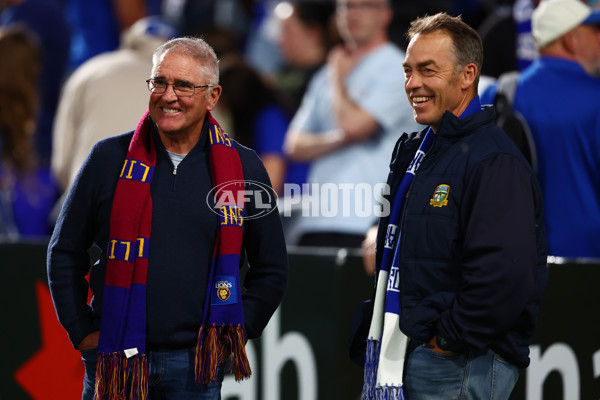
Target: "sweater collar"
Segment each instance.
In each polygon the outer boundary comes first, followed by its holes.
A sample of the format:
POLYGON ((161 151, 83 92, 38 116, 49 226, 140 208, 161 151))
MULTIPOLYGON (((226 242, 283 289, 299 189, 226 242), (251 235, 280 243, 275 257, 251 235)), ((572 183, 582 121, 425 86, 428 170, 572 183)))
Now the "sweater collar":
MULTIPOLYGON (((202 132, 196 144, 188 154, 199 152, 208 153, 209 149, 209 138, 208 128, 209 130, 208 113, 204 121, 202 128, 202 132)), ((150 124, 155 142, 158 149, 165 154, 168 153, 162 142, 156 125, 148 114, 148 119, 150 120, 151 124, 150 124)))

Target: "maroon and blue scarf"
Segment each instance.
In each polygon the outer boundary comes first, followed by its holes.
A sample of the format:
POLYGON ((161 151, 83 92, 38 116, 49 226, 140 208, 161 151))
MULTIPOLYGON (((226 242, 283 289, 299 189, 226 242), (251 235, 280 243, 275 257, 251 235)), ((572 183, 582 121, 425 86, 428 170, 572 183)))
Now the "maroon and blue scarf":
MULTIPOLYGON (((129 399, 146 400, 148 395, 148 365, 146 349, 146 287, 149 247, 151 238, 152 204, 150 185, 156 163, 156 149, 152 135, 151 122, 146 111, 134 133, 119 178, 112 205, 108 251, 108 258, 103 297, 103 306, 97 364, 95 399, 126 399, 126 387, 129 387, 129 399)), ((217 206, 219 217, 218 231, 211 262, 204 309, 204 318, 200 326, 196 348, 195 373, 197 382, 206 383, 216 380, 217 367, 231 358, 231 368, 238 381, 250 376, 251 372, 245 351, 245 342, 239 272, 240 254, 242 245, 244 210, 243 196, 238 196, 236 191, 244 189, 242 164, 232 141, 209 113, 210 161, 212 184, 216 188, 226 184, 229 196, 222 196, 217 206)))

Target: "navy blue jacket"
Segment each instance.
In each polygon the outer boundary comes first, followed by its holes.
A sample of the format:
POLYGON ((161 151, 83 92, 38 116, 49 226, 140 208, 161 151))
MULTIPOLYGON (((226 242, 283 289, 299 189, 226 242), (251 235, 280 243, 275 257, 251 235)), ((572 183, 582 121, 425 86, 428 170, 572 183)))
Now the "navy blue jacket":
MULTIPOLYGON (((207 196, 212 187, 208 151, 208 125, 205 121, 202 135, 197 144, 175 169, 155 129, 153 134, 157 150, 157 162, 151 185, 153 209, 147 288, 147 344, 148 348, 190 348, 195 345, 202 317, 210 263, 217 232, 217 216, 207 204, 207 196)), ((50 288, 60 322, 68 332, 72 344, 76 347, 85 336, 99 329, 102 310, 102 297, 106 267, 110 216, 115 189, 133 132, 101 140, 95 145, 81 169, 65 201, 49 245, 48 258, 48 275, 50 288), (90 285, 94 295, 91 306, 87 306, 88 285, 84 277, 90 270, 89 248, 93 246, 102 250, 98 262, 91 268, 90 285)), ((279 213, 275 210, 260 218, 244 220, 243 248, 250 266, 242 282, 245 329, 249 338, 258 337, 282 299, 287 282, 287 256, 279 213)), ((270 187, 270 182, 264 166, 254 151, 235 143, 242 163, 245 181, 259 182, 270 187)), ((265 210, 266 199, 261 199, 260 210, 256 209, 254 199, 246 205, 246 216, 252 216, 265 210)), ((276 207, 274 197, 271 206, 276 207)))
MULTIPOLYGON (((495 125, 495 109, 489 107, 462 120, 448 112, 444 115, 431 147, 418 170, 407 197, 401 224, 399 273, 400 277, 400 329, 417 343, 426 343, 436 334, 446 338, 451 350, 461 352, 491 349, 507 360, 521 367, 529 365, 529 346, 535 325, 541 294, 547 280, 546 245, 542 211, 542 198, 535 175, 518 150, 503 131, 495 125)), ((394 150, 388 180, 391 190, 390 200, 426 131, 401 136, 394 150)), ((377 265, 379 265, 388 222, 386 217, 380 220, 377 244, 377 265)))

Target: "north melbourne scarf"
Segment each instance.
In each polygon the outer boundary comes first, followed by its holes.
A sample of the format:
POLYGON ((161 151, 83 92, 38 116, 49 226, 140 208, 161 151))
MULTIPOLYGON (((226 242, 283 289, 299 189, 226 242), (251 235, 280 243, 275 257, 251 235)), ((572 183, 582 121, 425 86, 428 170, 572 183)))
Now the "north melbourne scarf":
MULTIPOLYGON (((146 286, 152 217, 152 201, 150 186, 156 164, 156 151, 148 112, 146 112, 134 132, 118 181, 113 201, 110 223, 107 269, 105 279, 96 379, 95 399, 125 399, 129 387, 129 399, 146 400, 148 395, 148 363, 146 349, 146 286)), ((232 141, 209 113, 210 165, 213 188, 227 187, 227 195, 220 196, 216 206, 219 217, 217 237, 211 260, 204 310, 204 316, 200 326, 196 348, 195 367, 196 380, 202 384, 216 380, 217 367, 231 358, 231 368, 237 381, 249 377, 251 372, 245 350, 245 341, 239 272, 240 255, 243 235, 244 197, 237 194, 244 189, 243 171, 239 156, 232 141)))
POLYGON ((416 172, 433 140, 433 131, 429 127, 394 196, 385 241, 377 282, 372 317, 367 340, 367 347, 365 361, 365 372, 363 390, 363 400, 382 399, 399 400, 404 398, 402 387, 402 380, 405 356, 408 339, 401 331, 399 327, 399 303, 398 246, 400 234, 400 218, 405 198, 416 172))
MULTIPOLYGON (((362 398, 366 400, 404 400, 403 386, 403 376, 406 353, 409 339, 400 329, 399 322, 400 318, 399 313, 400 297, 399 254, 401 230, 401 215, 405 199, 415 175, 434 139, 434 131, 429 127, 416 153, 406 171, 394 196, 386 233, 380 267, 378 273, 372 317, 367 338, 367 348, 365 358, 364 380, 362 398)), ((479 98, 475 97, 461 115, 461 120, 481 109, 479 98)))

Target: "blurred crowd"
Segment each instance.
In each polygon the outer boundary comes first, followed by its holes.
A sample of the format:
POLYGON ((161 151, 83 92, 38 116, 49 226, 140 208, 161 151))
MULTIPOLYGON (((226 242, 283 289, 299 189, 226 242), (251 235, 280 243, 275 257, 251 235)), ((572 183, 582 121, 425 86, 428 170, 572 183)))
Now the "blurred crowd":
MULTIPOLYGON (((131 131, 147 107, 149 93, 144 82, 150 75, 152 51, 162 42, 176 36, 201 36, 214 48, 219 58, 223 96, 214 112, 233 138, 256 151, 264 162, 275 191, 283 197, 285 184, 322 183, 385 183, 389 159, 395 141, 403 131, 420 129, 413 121, 393 120, 388 113, 377 117, 381 104, 365 102, 363 108, 373 120, 371 125, 364 121, 365 134, 350 134, 340 121, 319 121, 315 114, 331 107, 337 114, 340 100, 333 99, 331 104, 319 104, 326 92, 315 87, 320 83, 342 97, 335 83, 357 81, 350 73, 372 48, 360 49, 362 41, 335 18, 340 15, 340 2, 327 0, 1 0, 0 5, 0 162, 0 239, 9 240, 44 238, 51 234, 57 209, 93 144, 104 137, 131 131), (353 137, 340 141, 340 136, 329 135, 327 140, 336 140, 324 154, 311 152, 303 136, 309 128, 346 134, 353 137), (350 182, 350 174, 361 174, 361 180, 350 182), (340 47, 354 55, 340 54, 340 47), (367 176, 369 167, 376 172, 367 176)), ((404 34, 413 18, 442 11, 457 15, 481 33, 485 51, 479 92, 493 87, 497 78, 507 71, 523 71, 541 56, 533 37, 531 16, 539 0, 390 0, 392 14, 377 21, 379 39, 399 51, 385 56, 386 65, 401 60, 397 70, 402 104, 392 103, 399 114, 413 115, 404 94, 401 58, 407 44, 404 34)), ((377 217, 350 226, 347 217, 338 227, 332 219, 305 229, 308 235, 296 243, 358 246, 377 217)), ((372 0, 341 1, 345 13, 367 12, 372 0)), ((584 152, 592 177, 600 175, 598 154, 584 152)), ((393 75, 374 64, 360 73, 364 77, 393 75)), ((587 126, 597 147, 600 133, 591 121, 587 126)), ((564 256, 597 256, 585 250, 564 256)), ((350 97, 362 89, 359 85, 348 89, 350 97)), ((598 204, 600 196, 581 200, 598 204)), ((398 82, 382 80, 388 89, 398 82)), ((600 72, 590 71, 592 79, 598 80, 600 72)), ((588 231, 591 237, 598 231, 597 227, 588 231)))

